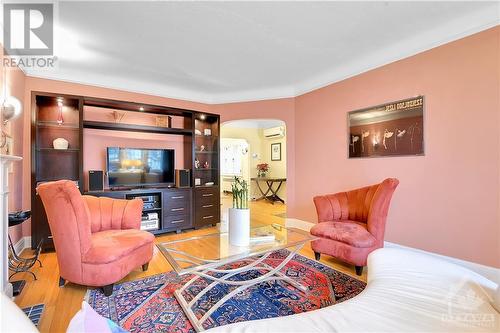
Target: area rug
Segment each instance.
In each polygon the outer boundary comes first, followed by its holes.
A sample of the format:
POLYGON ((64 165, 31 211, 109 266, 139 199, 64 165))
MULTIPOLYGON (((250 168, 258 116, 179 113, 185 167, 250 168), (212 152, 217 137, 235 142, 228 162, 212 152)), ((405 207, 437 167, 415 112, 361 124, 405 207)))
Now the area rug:
MULTIPOLYGON (((318 262, 297 254, 281 271, 309 288, 309 292, 305 294, 284 282, 278 281, 262 283, 248 289, 229 300, 209 317, 204 324, 205 329, 237 322, 283 316, 314 310, 344 301, 355 296, 364 289, 365 283, 333 269, 318 262)), ((131 332, 195 332, 172 293, 192 277, 192 275, 179 276, 174 272, 168 272, 133 281, 115 285, 112 296, 106 298, 100 289, 88 290, 86 300, 99 314, 112 320, 125 329, 131 332)), ((199 318, 231 289, 235 288, 225 285, 219 285, 197 302, 195 313, 199 318)), ((290 253, 286 250, 280 250, 270 255, 265 262, 275 267, 290 253)), ((199 279, 199 283, 190 286, 184 294, 188 301, 208 284, 205 279, 199 279)), ((234 276, 235 280, 249 279, 260 276, 262 272, 252 271, 234 276)), ((232 268, 241 266, 242 262, 229 264, 232 268)))
POLYGON ((41 317, 44 309, 45 304, 38 304, 28 307, 22 308, 22 311, 25 313, 35 326, 38 326, 41 317))

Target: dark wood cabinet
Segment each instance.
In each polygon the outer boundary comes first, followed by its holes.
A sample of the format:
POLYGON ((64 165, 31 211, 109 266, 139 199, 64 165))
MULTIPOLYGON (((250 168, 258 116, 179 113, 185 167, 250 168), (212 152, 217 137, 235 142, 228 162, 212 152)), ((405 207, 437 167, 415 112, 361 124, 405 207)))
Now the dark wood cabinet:
POLYGON ((183 137, 184 153, 180 157, 184 162, 184 169, 191 169, 191 186, 187 188, 158 188, 134 189, 115 191, 108 190, 86 193, 90 195, 127 199, 146 194, 158 195, 160 207, 151 209, 145 209, 144 213, 159 212, 159 228, 150 232, 155 234, 213 225, 220 221, 220 202, 219 183, 220 119, 218 115, 190 110, 89 97, 37 92, 32 92, 32 127, 31 131, 32 163, 32 248, 36 247, 42 239, 44 244, 43 250, 53 249, 53 243, 43 205, 36 191, 37 185, 43 182, 67 179, 75 181, 82 193, 89 187, 84 182, 83 137, 85 129, 105 131, 137 132, 174 135, 183 137), (122 122, 114 120, 109 116, 112 112, 132 114, 122 122), (67 149, 55 149, 53 141, 60 138, 68 142, 67 149), (168 118, 167 127, 152 123, 150 119, 168 118), (149 122, 133 123, 127 119, 136 119, 139 112, 149 122), (87 108, 104 112, 87 118, 87 108))
POLYGON ((156 230, 148 230, 154 234, 160 234, 174 231, 178 232, 184 229, 193 228, 192 217, 192 188, 156 188, 154 189, 140 189, 113 191, 112 190, 87 192, 84 194, 100 197, 108 197, 118 199, 126 199, 141 198, 145 200, 154 199, 155 203, 158 196, 158 205, 146 206, 143 209, 143 214, 154 212, 158 213, 159 219, 159 225, 156 230))
POLYGON ((32 116, 31 143, 32 151, 31 156, 32 168, 32 247, 36 248, 40 241, 44 242, 41 249, 46 250, 54 247, 43 204, 36 192, 36 188, 40 183, 64 179, 73 180, 81 190, 82 188, 83 173, 82 130, 82 115, 83 103, 82 97, 56 94, 44 94, 32 93, 32 116), (55 140, 61 141, 61 138, 67 142, 67 148, 63 142, 63 147, 56 145, 55 140))

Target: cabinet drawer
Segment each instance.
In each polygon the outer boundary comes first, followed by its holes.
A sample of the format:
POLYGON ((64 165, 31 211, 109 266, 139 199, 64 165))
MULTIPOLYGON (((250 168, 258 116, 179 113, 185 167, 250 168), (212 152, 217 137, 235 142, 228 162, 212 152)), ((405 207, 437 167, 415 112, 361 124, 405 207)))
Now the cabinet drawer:
POLYGON ((211 203, 218 203, 219 201, 219 197, 220 195, 218 187, 213 187, 215 188, 210 188, 196 189, 196 205, 199 206, 200 204, 211 203))
POLYGON ((187 226, 190 226, 190 219, 189 215, 182 215, 178 216, 166 216, 162 222, 162 229, 178 229, 183 228, 187 226))
POLYGON ((173 191, 167 191, 163 193, 163 209, 166 209, 166 213, 168 214, 172 213, 179 212, 186 214, 189 212, 189 208, 191 204, 191 190, 175 190, 173 191), (172 211, 170 210, 175 209, 172 211))
POLYGON ((179 203, 174 202, 174 203, 167 204, 165 208, 163 208, 163 214, 166 215, 170 216, 179 215, 186 215, 190 214, 190 210, 191 208, 189 202, 177 202, 179 203))
POLYGON ((202 226, 210 224, 215 224, 220 222, 220 213, 219 207, 215 206, 217 207, 205 208, 197 209, 195 213, 195 226, 199 227, 202 226))

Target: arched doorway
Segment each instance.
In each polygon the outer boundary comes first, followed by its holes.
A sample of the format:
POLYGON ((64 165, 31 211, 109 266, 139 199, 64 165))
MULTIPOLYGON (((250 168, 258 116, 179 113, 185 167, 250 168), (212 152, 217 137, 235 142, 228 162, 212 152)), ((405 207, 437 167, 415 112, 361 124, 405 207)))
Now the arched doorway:
POLYGON ((232 206, 231 184, 235 176, 240 177, 249 183, 250 210, 253 224, 259 225, 273 223, 283 223, 286 215, 286 126, 283 121, 275 119, 247 119, 230 121, 221 124, 221 179, 222 222, 227 221, 227 209, 232 206), (264 173, 265 165, 268 167, 264 177, 258 177, 264 173), (263 193, 268 195, 264 198, 263 193))

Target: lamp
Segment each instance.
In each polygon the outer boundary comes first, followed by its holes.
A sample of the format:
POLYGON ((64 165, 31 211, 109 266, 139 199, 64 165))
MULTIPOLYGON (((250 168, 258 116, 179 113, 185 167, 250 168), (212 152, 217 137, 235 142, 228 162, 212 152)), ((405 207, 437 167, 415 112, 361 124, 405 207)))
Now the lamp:
POLYGON ((1 110, 2 118, 4 122, 4 124, 20 115, 21 113, 21 102, 16 98, 12 96, 7 96, 3 101, 1 106, 1 110))

